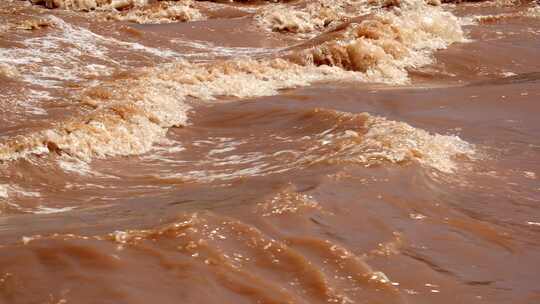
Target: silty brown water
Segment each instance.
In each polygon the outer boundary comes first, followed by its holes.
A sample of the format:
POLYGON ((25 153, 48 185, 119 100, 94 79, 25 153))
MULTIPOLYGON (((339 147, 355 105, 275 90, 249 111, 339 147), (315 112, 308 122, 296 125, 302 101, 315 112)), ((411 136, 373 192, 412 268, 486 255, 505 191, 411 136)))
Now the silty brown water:
POLYGON ((0 3, 0 114, 0 303, 347 303, 537 303, 540 299, 536 266, 540 261, 540 213, 537 206, 540 201, 540 150, 538 118, 540 25, 538 4, 531 2, 426 3, 422 1, 243 1, 238 3, 193 1, 16 1, 0 3))

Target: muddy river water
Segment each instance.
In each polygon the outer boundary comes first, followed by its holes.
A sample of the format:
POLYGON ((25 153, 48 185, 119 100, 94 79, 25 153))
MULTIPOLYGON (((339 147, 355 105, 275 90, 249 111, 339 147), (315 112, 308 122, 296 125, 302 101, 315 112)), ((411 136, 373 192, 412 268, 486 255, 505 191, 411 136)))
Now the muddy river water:
POLYGON ((441 3, 437 0, 187 1, 117 0, 3 0, 0 7, 0 303, 239 303, 502 303, 540 303, 540 9, 537 2, 507 0, 441 3))

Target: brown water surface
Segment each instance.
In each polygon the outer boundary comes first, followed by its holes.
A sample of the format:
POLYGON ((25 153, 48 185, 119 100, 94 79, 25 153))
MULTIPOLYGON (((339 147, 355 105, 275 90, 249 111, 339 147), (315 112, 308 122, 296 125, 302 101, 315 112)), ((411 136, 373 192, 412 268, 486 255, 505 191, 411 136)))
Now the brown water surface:
POLYGON ((534 2, 477 2, 432 6, 418 0, 399 4, 352 1, 298 1, 239 3, 216 3, 204 1, 151 2, 119 11, 105 7, 87 11, 48 9, 22 0, 0 2, 0 233, 0 303, 528 303, 540 303, 540 223, 540 59, 540 10, 534 2), (123 19, 132 10, 140 10, 137 24, 123 19))

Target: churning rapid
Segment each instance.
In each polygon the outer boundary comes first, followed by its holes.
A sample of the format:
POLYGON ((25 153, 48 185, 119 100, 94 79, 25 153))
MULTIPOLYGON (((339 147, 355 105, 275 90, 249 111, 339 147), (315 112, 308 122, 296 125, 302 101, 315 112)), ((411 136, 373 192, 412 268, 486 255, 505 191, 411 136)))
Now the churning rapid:
POLYGON ((418 0, 165 1, 151 0, 3 0, 0 6, 0 304, 128 303, 504 303, 540 303, 540 136, 540 3, 524 0, 462 1, 418 0))

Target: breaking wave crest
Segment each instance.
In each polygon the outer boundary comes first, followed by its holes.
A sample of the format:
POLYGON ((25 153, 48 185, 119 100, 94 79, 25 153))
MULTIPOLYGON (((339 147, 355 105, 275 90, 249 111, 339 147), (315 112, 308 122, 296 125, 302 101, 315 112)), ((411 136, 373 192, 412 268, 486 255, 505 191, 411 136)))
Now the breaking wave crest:
POLYGON ((293 48, 292 60, 306 64, 339 66, 345 69, 363 72, 374 82, 404 83, 408 81, 407 68, 414 68, 431 63, 433 51, 444 48, 455 42, 463 42, 465 38, 458 19, 450 13, 443 11, 439 8, 427 5, 422 2, 410 2, 401 7, 380 11, 366 16, 353 19, 343 24, 339 27, 308 42, 293 48))
POLYGON ((200 20, 204 18, 200 11, 192 6, 192 1, 179 1, 177 2, 161 2, 152 6, 142 7, 139 6, 129 10, 108 12, 105 18, 109 19, 134 22, 142 24, 153 24, 177 22, 184 22, 200 20))
MULTIPOLYGON (((13 160, 35 154, 53 153, 66 154, 88 161, 95 157, 141 154, 149 151, 154 143, 165 137, 168 128, 187 125, 192 99, 210 100, 223 96, 242 98, 275 95, 278 90, 302 86, 321 81, 362 81, 400 83, 407 82, 407 69, 430 63, 432 51, 464 39, 459 20, 451 14, 421 1, 405 1, 388 8, 382 8, 368 15, 346 21, 334 29, 306 42, 278 53, 274 56, 259 58, 240 58, 210 63, 194 63, 182 60, 134 71, 127 77, 106 82, 85 91, 80 98, 81 106, 86 108, 83 116, 77 116, 58 123, 53 128, 9 139, 0 144, 0 161, 13 160)), ((360 136, 362 144, 350 139, 347 144, 375 151, 389 160, 396 162, 413 157, 430 166, 445 171, 453 170, 449 157, 459 153, 469 153, 471 149, 462 141, 448 137, 429 134, 406 125, 367 115, 365 119, 367 133, 360 136)), ((344 18, 350 14, 340 1, 336 13, 344 18)), ((324 1, 307 5, 321 9, 331 4, 324 1)), ((347 1, 348 6, 364 2, 347 1)), ((63 25, 62 21, 56 20, 58 24, 63 25)))
MULTIPOLYGON (((5 67, 19 70, 16 74, 26 82, 46 88, 64 88, 66 82, 92 79, 93 77, 110 75, 115 69, 119 69, 128 64, 133 64, 135 60, 125 59, 121 61, 117 59, 119 54, 124 56, 129 53, 137 53, 155 60, 170 59, 181 56, 174 52, 145 46, 135 42, 128 42, 97 34, 83 27, 73 25, 56 16, 51 15, 46 18, 28 20, 17 26, 27 28, 35 27, 34 22, 46 23, 49 30, 45 36, 27 38, 17 42, 22 45, 20 47, 0 49, 0 69, 7 71, 5 67), (114 45, 116 55, 110 51, 114 45)), ((7 75, 12 75, 14 72, 3 72, 7 75)))
POLYGON ((63 152, 87 160, 93 157, 140 154, 148 151, 154 143, 165 135, 167 128, 186 125, 189 107, 186 102, 186 97, 194 97, 202 99, 212 99, 218 96, 228 95, 242 98, 275 94, 278 89, 306 85, 315 81, 343 79, 343 71, 337 68, 327 67, 301 67, 279 59, 260 62, 252 60, 225 62, 221 64, 205 65, 198 65, 185 62, 178 62, 155 69, 141 70, 142 76, 124 81, 113 82, 110 87, 96 88, 88 90, 81 99, 83 104, 96 108, 83 117, 76 117, 58 124, 56 128, 12 139, 0 145, 0 160, 12 160, 32 154, 39 154, 51 152, 63 152))
POLYGON ((148 0, 31 0, 32 4, 42 5, 48 8, 56 8, 79 11, 86 11, 98 9, 124 9, 133 7, 142 6, 148 4, 148 0))
MULTIPOLYGON (((176 180, 200 182, 229 181, 248 177, 263 176, 304 169, 323 164, 355 164, 367 167, 378 165, 382 163, 401 163, 416 162, 428 168, 451 174, 457 169, 457 158, 475 158, 474 147, 457 137, 434 134, 413 127, 405 123, 393 121, 365 113, 356 114, 325 109, 316 109, 311 111, 295 114, 295 119, 287 123, 286 131, 273 130, 269 127, 261 127, 267 132, 249 140, 240 140, 227 138, 215 139, 216 144, 209 144, 207 153, 199 153, 196 160, 185 159, 187 163, 171 164, 164 170, 158 172, 156 177, 165 180, 176 180), (186 168, 205 168, 202 170, 190 170, 186 168), (273 149, 264 153, 270 145, 273 149)), ((148 158, 163 159, 171 159, 175 157, 165 152, 154 155, 148 158)))

